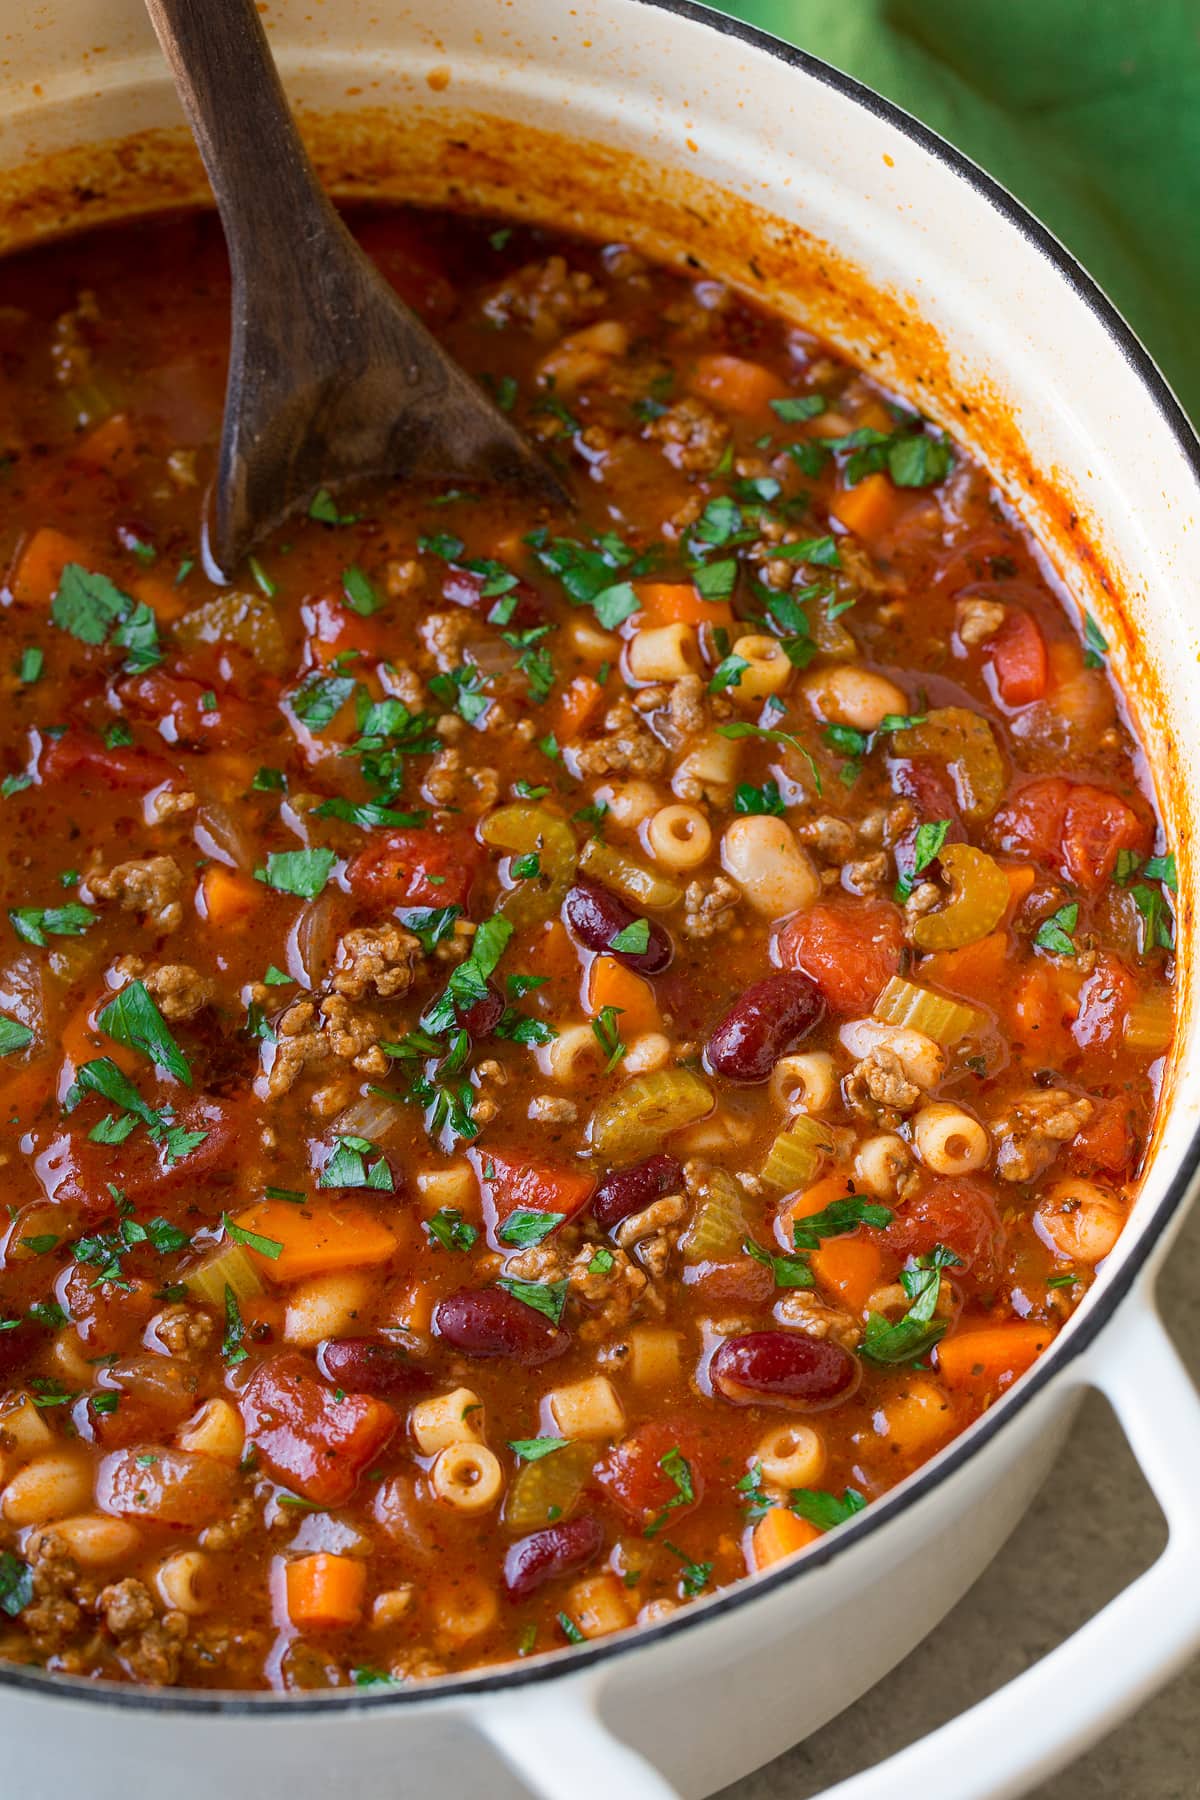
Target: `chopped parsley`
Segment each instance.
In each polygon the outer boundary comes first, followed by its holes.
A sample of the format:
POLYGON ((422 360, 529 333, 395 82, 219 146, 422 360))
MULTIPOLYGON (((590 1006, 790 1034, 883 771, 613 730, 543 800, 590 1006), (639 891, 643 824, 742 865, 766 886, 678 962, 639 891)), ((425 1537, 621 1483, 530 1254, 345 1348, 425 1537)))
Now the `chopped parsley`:
POLYGON ((787 423, 803 422, 819 416, 827 410, 827 402, 824 396, 819 394, 809 394, 770 400, 769 404, 779 419, 787 423))
POLYGON ((671 1513, 680 1507, 694 1505, 696 1497, 693 1477, 690 1465, 677 1446, 673 1446, 659 1460, 658 1466, 668 1478, 677 1491, 645 1529, 644 1536, 653 1537, 660 1531, 671 1513))
POLYGON ((566 1279, 547 1283, 523 1281, 513 1277, 501 1277, 497 1285, 523 1304, 547 1318, 556 1326, 560 1323, 565 1304, 569 1285, 566 1279))
POLYGON ((616 933, 610 941, 608 948, 613 952, 638 955, 644 954, 648 948, 650 939, 650 921, 644 917, 638 917, 616 933))
POLYGON ((696 1562, 677 1546, 665 1538, 662 1545, 679 1559, 682 1565, 681 1582, 684 1597, 690 1599, 701 1593, 711 1579, 714 1566, 713 1562, 696 1562))
POLYGON ((814 1277, 806 1257, 802 1255, 772 1254, 751 1239, 746 1239, 743 1244, 743 1250, 757 1262, 770 1269, 777 1288, 807 1289, 814 1286, 814 1277))
POLYGON ((1073 936, 1078 921, 1079 907, 1077 902, 1071 902, 1058 908, 1055 913, 1043 922, 1035 934, 1034 942, 1037 947, 1056 955, 1074 957, 1078 951, 1073 936))
POLYGON ((7 1550, 0 1552, 0 1607, 8 1617, 17 1617, 33 1599, 33 1577, 31 1567, 12 1552, 7 1550))
POLYGON ((566 1214, 520 1207, 513 1210, 497 1229, 497 1237, 500 1242, 515 1247, 527 1247, 538 1244, 552 1231, 565 1220, 566 1214))
POLYGON ((272 1261, 278 1260, 283 1250, 283 1244, 279 1241, 243 1228, 227 1215, 223 1213, 222 1220, 225 1236, 232 1241, 245 1246, 272 1261))
POLYGON ((442 1207, 424 1223, 425 1229, 432 1241, 448 1252, 467 1252, 473 1247, 479 1235, 476 1227, 464 1218, 460 1210, 455 1208, 442 1207))
POLYGON ((135 601, 104 575, 86 570, 75 562, 64 565, 51 605, 51 618, 59 628, 89 646, 98 647, 108 642, 127 649, 130 653, 124 666, 126 673, 141 673, 162 661, 155 615, 147 605, 135 601))
POLYGON ((843 1523, 865 1509, 867 1503, 863 1495, 853 1488, 846 1488, 840 1498, 829 1491, 813 1489, 796 1489, 791 1492, 790 1507, 793 1512, 822 1531, 828 1531, 843 1523))
POLYGON ((948 1321, 935 1318, 943 1269, 963 1266, 961 1259, 944 1245, 937 1244, 932 1251, 909 1261, 898 1277, 911 1306, 898 1321, 892 1322, 875 1312, 869 1314, 861 1348, 862 1354, 872 1361, 884 1365, 910 1362, 922 1356, 935 1346, 946 1332, 948 1321))
POLYGON ((793 1225, 793 1241, 797 1249, 810 1250, 817 1249, 823 1239, 844 1234, 863 1225, 882 1227, 891 1223, 893 1216, 891 1208, 855 1195, 833 1201, 821 1211, 795 1221, 793 1225))
POLYGON ((34 1034, 31 1029, 22 1023, 6 1015, 0 1014, 0 1057, 8 1056, 26 1047, 32 1042, 34 1034))
POLYGON ((22 940, 39 947, 45 947, 46 935, 78 936, 87 931, 96 920, 96 914, 84 905, 73 902, 59 907, 43 908, 25 906, 11 909, 8 915, 16 933, 22 940))
POLYGON ((318 1182, 320 1188, 365 1189, 387 1192, 394 1192, 394 1183, 390 1167, 385 1157, 379 1153, 372 1164, 365 1160, 379 1148, 368 1139, 352 1135, 337 1135, 335 1150, 321 1170, 318 1182))
POLYGON ((811 773, 816 793, 820 797, 823 791, 820 773, 812 755, 793 734, 777 729, 765 727, 746 721, 736 720, 716 726, 718 735, 732 739, 751 737, 779 744, 794 750, 805 760, 811 773))
POLYGON ((567 1446, 572 1440, 560 1437, 547 1436, 521 1440, 510 1440, 508 1446, 522 1462, 534 1462, 567 1446))
POLYGON ((268 855, 266 867, 255 871, 255 878, 277 891, 310 900, 315 900, 325 887, 337 858, 336 853, 330 849, 310 847, 294 851, 272 852, 268 855))
POLYGON ((915 877, 921 874, 936 859, 944 845, 951 823, 948 819, 919 824, 915 834, 912 872, 901 875, 896 888, 896 899, 903 900, 912 892, 915 877))
POLYGON ((599 1014, 592 1021, 592 1030, 600 1049, 606 1060, 603 1073, 610 1074, 627 1053, 627 1047, 620 1035, 618 1020, 624 1010, 613 1005, 601 1007, 599 1014))
POLYGON ((291 693, 288 702, 294 715, 313 732, 323 731, 357 691, 358 683, 352 676, 327 674, 314 670, 309 672, 291 693))
POLYGON ((768 778, 760 787, 745 783, 737 784, 734 795, 734 812, 740 815, 758 815, 783 816, 787 810, 777 782, 768 778))
POLYGON ((1087 668, 1099 668, 1104 665, 1109 646, 1097 622, 1089 610, 1084 613, 1084 663, 1087 668))
POLYGON ((171 1076, 190 1087, 192 1079, 189 1064, 173 1038, 159 1009, 141 980, 133 980, 97 1016, 97 1025, 119 1044, 139 1052, 171 1076))
POLYGON ((541 567, 560 581, 569 601, 575 606, 590 606, 601 626, 607 630, 614 630, 641 608, 630 579, 620 576, 623 570, 634 576, 646 572, 647 559, 636 557, 634 551, 613 533, 603 534, 587 545, 570 538, 548 538, 540 531, 526 537, 541 567))
POLYGON ((308 510, 308 516, 311 520, 333 526, 351 525, 358 522, 360 515, 340 512, 332 494, 325 488, 320 488, 313 497, 308 510))

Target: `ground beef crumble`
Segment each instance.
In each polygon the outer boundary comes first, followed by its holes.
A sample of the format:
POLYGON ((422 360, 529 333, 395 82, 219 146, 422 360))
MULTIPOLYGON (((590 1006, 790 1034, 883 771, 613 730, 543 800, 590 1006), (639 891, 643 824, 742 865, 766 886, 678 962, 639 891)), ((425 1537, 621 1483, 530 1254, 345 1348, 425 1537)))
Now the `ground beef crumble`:
POLYGON ((124 910, 144 914, 148 922, 164 933, 178 929, 183 915, 180 899, 183 883, 182 871, 170 856, 161 855, 122 863, 106 871, 97 871, 90 874, 80 888, 81 899, 91 902, 102 900, 114 901, 124 910))

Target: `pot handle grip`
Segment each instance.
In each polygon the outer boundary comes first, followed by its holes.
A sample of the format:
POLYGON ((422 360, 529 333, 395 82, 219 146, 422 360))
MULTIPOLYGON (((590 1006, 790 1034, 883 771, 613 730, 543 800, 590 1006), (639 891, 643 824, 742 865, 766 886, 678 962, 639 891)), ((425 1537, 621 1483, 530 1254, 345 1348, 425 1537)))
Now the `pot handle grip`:
POLYGON ((955 1769, 955 1800, 1013 1800, 1063 1767, 1127 1717, 1185 1664, 1200 1645, 1200 1399, 1162 1323, 1148 1279, 1079 1366, 1079 1378, 1106 1395, 1169 1526, 1168 1544, 1154 1564, 1074 1634, 1016 1678, 962 1714, 881 1763, 825 1790, 818 1800, 895 1800, 896 1794, 944 1791, 946 1770, 955 1769))
MULTIPOLYGON (((1078 1365, 1078 1378, 1106 1394, 1169 1526, 1168 1546, 1152 1566, 1071 1637, 997 1692, 894 1756, 827 1789, 818 1800, 894 1800, 897 1794, 941 1791, 947 1768, 955 1769, 956 1800, 1012 1800, 1051 1775, 1128 1716, 1176 1672, 1200 1645, 1200 1399, 1163 1326, 1148 1282, 1129 1298, 1111 1328, 1078 1365)), ((539 1800, 680 1800, 677 1792, 651 1764, 614 1735, 598 1713, 602 1678, 585 1676, 573 1683, 511 1691, 480 1709, 473 1723, 539 1800)))
POLYGON ((610 1731, 599 1712, 601 1681, 588 1675, 549 1689, 538 1684, 501 1695, 478 1712, 472 1722, 537 1800, 661 1800, 682 1800, 677 1791, 649 1762, 610 1731))

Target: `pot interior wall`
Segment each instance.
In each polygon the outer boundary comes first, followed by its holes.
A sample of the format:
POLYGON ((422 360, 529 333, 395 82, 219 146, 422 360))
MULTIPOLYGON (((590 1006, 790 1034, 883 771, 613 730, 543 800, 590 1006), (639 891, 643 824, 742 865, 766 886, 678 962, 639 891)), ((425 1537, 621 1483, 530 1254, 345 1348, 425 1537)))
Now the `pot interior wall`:
MULTIPOLYGON (((1196 892, 1191 826, 1200 740, 1200 582, 1194 550, 1200 504, 1190 455, 1118 334, 988 190, 970 185, 923 142, 828 81, 708 22, 637 0, 584 0, 571 8, 465 0, 433 13, 398 0, 341 0, 313 10, 305 0, 273 0, 266 21, 323 177, 341 195, 478 206, 622 241, 723 277, 819 332, 968 444, 1037 533, 1071 597, 1100 620, 1134 714, 1179 858, 1183 1024, 1164 1084, 1168 1094, 1137 1216, 1150 1219, 1200 1122, 1200 1058, 1189 952, 1196 892)), ((0 46, 0 250, 103 219, 204 199, 206 190, 140 0, 30 0, 0 46)), ((1135 1228, 1109 1260, 1113 1270, 1134 1250, 1135 1228)))

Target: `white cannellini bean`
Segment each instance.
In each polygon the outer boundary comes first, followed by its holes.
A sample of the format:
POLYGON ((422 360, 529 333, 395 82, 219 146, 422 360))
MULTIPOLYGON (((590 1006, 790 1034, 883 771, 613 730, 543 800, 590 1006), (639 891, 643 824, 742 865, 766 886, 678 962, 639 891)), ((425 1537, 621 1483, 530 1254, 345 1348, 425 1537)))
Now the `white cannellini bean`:
POLYGON ((128 1521, 99 1514, 83 1514, 78 1516, 54 1520, 52 1527, 53 1534, 72 1558, 83 1567, 94 1568, 124 1560, 136 1551, 142 1539, 137 1527, 128 1521))
POLYGON ((1127 1212, 1116 1193, 1082 1177, 1069 1177, 1056 1182, 1039 1202, 1034 1217, 1036 1231, 1059 1258, 1091 1266, 1102 1260, 1114 1247, 1125 1222, 1127 1212))
POLYGON ((847 665, 843 665, 809 676, 804 685, 820 716, 829 722, 868 732, 876 730, 886 716, 904 716, 908 711, 908 698, 897 685, 882 675, 847 665))
POLYGON ((89 1462, 78 1453, 70 1450, 55 1450, 36 1457, 17 1471, 6 1483, 0 1503, 0 1509, 8 1522, 17 1527, 46 1523, 81 1512, 90 1504, 93 1493, 92 1472, 89 1462))
POLYGON ((768 918, 778 918, 810 905, 821 891, 821 881, 812 860, 784 819, 761 815, 752 815, 735 819, 724 831, 721 843, 722 865, 757 912, 768 918))

